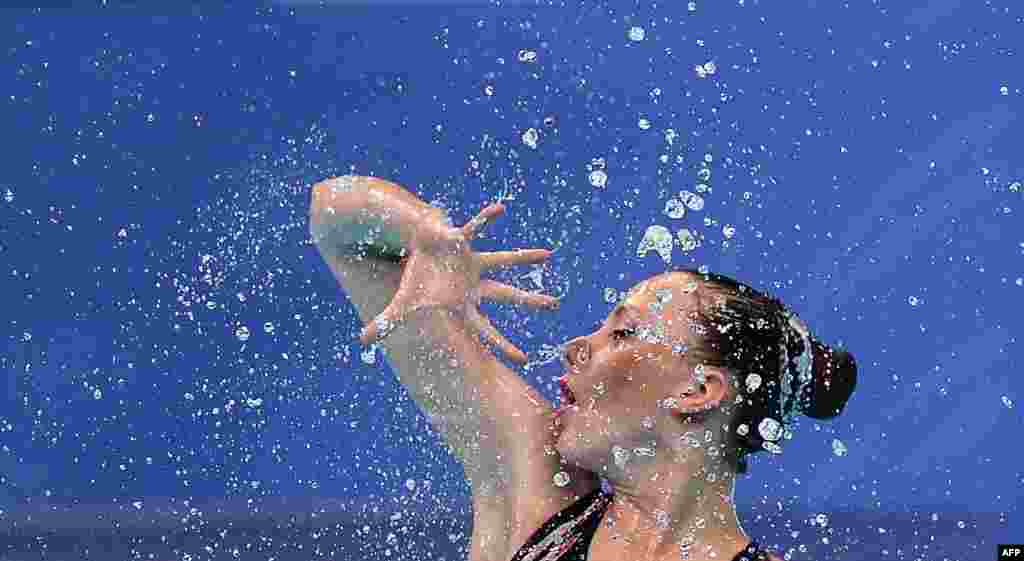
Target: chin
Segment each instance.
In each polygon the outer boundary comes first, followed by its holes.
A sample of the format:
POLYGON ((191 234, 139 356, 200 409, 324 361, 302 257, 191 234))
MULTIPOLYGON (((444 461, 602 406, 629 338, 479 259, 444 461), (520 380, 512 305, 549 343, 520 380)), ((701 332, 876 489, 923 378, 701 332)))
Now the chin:
POLYGON ((561 433, 555 443, 555 448, 563 461, 572 466, 594 472, 599 472, 606 463, 608 455, 608 447, 605 439, 581 434, 569 428, 561 433))

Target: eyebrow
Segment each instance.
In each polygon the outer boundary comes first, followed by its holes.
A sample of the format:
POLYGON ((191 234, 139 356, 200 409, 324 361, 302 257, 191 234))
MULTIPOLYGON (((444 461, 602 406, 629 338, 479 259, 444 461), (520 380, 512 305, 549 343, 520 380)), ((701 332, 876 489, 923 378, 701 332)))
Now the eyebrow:
POLYGON ((636 306, 625 304, 618 304, 610 315, 610 317, 605 320, 598 320, 595 324, 595 328, 599 328, 606 323, 614 323, 619 317, 625 313, 627 309, 632 310, 636 313, 637 309, 636 306))
POLYGON ((639 313, 637 307, 629 304, 620 304, 613 310, 611 318, 613 321, 626 312, 627 308, 635 313, 639 313))

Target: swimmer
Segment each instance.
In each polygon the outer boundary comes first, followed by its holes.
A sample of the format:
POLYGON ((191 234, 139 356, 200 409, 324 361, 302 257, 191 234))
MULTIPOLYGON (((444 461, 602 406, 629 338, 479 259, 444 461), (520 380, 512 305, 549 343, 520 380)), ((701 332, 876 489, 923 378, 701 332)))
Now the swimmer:
POLYGON ((462 463, 474 497, 470 561, 780 560, 779 556, 744 533, 734 505, 735 476, 746 472, 749 453, 781 453, 785 429, 798 414, 826 420, 840 414, 857 383, 854 357, 817 341, 803 322, 779 301, 725 276, 681 269, 653 276, 633 286, 594 332, 570 339, 563 347, 560 404, 554 405, 489 351, 491 346, 514 363, 524 364, 527 357, 501 334, 477 309, 482 299, 554 311, 559 300, 481 277, 482 273, 503 267, 544 262, 552 253, 544 249, 474 252, 470 242, 505 209, 503 204, 488 205, 463 227, 454 226, 444 210, 432 207, 398 184, 372 177, 344 176, 314 185, 309 223, 314 242, 364 323, 360 342, 380 344, 392 369, 462 463))

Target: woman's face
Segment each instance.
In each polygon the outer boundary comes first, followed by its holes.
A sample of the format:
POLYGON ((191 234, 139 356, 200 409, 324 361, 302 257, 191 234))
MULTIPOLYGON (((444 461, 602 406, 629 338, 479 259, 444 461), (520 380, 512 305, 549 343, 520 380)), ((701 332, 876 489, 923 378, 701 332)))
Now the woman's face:
POLYGON ((696 365, 684 352, 699 339, 689 328, 689 314, 696 309, 697 299, 694 291, 699 281, 694 275, 678 273, 654 277, 635 286, 624 300, 617 305, 595 332, 566 342, 563 363, 566 371, 562 378, 562 404, 575 403, 560 410, 558 448, 563 458, 582 467, 595 471, 607 461, 609 451, 616 445, 628 450, 660 444, 658 440, 671 431, 662 430, 674 414, 672 408, 664 407, 666 398, 678 397, 690 387, 696 365))

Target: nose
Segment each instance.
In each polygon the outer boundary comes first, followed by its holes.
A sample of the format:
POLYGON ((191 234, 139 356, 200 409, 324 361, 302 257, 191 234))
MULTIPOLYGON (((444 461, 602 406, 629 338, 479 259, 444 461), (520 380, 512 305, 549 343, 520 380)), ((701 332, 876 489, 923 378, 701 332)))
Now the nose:
POLYGON ((567 369, 580 370, 583 368, 590 356, 590 346, 586 337, 578 337, 565 344, 562 359, 563 364, 567 369))

